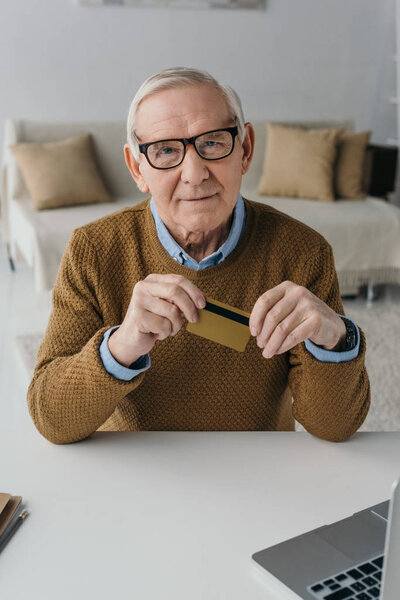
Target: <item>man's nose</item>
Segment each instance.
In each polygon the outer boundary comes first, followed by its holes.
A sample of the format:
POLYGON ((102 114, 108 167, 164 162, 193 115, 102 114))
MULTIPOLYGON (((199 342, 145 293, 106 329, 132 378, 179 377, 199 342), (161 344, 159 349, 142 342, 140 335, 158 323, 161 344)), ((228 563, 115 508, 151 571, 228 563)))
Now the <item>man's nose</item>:
POLYGON ((186 148, 186 153, 183 161, 181 165, 181 178, 184 183, 189 183, 192 185, 200 185, 204 180, 209 178, 209 172, 205 160, 200 157, 197 153, 196 150, 192 144, 188 144, 186 148))

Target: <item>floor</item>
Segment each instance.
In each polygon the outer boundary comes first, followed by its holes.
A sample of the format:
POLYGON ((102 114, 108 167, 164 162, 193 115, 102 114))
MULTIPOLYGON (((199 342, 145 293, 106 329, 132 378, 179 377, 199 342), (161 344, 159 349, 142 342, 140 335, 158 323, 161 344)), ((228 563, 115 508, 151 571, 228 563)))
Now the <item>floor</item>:
POLYGON ((49 293, 34 294, 33 270, 23 263, 18 263, 14 274, 10 269, 4 246, 0 243, 0 424, 1 430, 18 431, 33 427, 28 413, 25 399, 28 382, 21 365, 14 340, 15 336, 21 333, 32 333, 44 331, 48 319, 51 302, 51 298, 49 293))
MULTIPOLYGON (((15 336, 20 334, 44 332, 47 322, 51 304, 51 293, 34 293, 33 273, 31 268, 23 263, 16 264, 16 272, 11 272, 4 246, 0 242, 0 418, 0 426, 2 430, 17 431, 33 428, 26 406, 26 394, 28 382, 22 367, 15 343, 15 336)), ((378 305, 389 303, 400 303, 400 286, 382 286, 377 289, 377 297, 374 302, 378 305)), ((350 301, 354 305, 366 305, 366 289, 364 294, 350 301)))

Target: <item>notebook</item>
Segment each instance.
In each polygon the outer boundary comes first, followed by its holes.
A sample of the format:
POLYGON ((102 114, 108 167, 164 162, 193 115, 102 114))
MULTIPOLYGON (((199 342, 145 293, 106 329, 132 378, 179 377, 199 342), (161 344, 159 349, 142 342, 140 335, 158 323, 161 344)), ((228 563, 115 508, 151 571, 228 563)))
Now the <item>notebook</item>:
POLYGON ((21 496, 14 496, 10 494, 0 492, 0 543, 6 535, 10 527, 18 516, 20 512, 18 509, 21 506, 22 498, 21 496))

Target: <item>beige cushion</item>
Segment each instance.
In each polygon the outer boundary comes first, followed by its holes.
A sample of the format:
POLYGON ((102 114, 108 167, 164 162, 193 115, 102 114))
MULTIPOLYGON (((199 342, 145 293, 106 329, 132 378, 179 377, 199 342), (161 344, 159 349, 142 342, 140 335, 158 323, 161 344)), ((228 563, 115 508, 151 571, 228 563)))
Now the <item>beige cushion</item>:
POLYGON ((267 137, 268 141, 265 156, 263 173, 258 188, 258 193, 262 195, 308 198, 326 201, 334 201, 333 177, 334 164, 336 155, 336 139, 342 129, 306 129, 299 127, 285 127, 277 124, 267 123, 267 137))
POLYGON ((93 143, 90 133, 55 142, 43 143, 22 143, 10 146, 16 158, 35 208, 39 210, 85 204, 111 202, 112 198, 108 193, 98 172, 93 152, 93 143))
POLYGON ((342 132, 338 137, 338 143, 335 182, 335 187, 336 195, 340 197, 358 199, 366 197, 362 190, 363 174, 363 170, 366 152, 366 148, 370 139, 371 131, 367 131, 360 133, 352 134, 342 132))

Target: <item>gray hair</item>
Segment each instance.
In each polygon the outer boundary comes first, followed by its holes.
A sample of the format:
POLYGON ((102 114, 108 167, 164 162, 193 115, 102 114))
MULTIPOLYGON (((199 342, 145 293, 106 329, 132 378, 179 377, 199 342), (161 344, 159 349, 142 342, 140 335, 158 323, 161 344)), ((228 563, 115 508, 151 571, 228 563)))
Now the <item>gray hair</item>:
POLYGON ((245 135, 244 118, 241 102, 239 97, 232 87, 220 83, 206 71, 183 67, 176 67, 164 70, 151 76, 141 85, 133 99, 129 109, 127 124, 127 142, 134 157, 138 162, 139 158, 139 144, 135 134, 135 119, 137 110, 140 103, 144 98, 162 89, 170 89, 185 86, 203 84, 211 85, 220 92, 226 101, 238 128, 238 135, 240 143, 242 143, 245 135))

